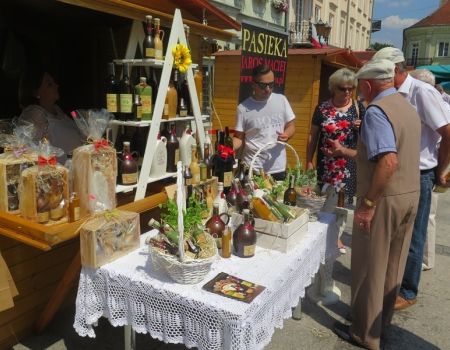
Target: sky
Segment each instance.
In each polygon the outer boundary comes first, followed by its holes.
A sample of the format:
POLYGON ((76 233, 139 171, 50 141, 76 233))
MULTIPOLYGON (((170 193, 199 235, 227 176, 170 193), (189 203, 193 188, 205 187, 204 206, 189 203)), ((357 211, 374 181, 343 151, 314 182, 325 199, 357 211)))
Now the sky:
POLYGON ((381 30, 372 34, 371 42, 389 43, 402 50, 403 29, 409 27, 430 14, 438 8, 440 1, 438 0, 402 0, 398 1, 394 0, 374 0, 374 7, 372 19, 376 20, 382 20, 381 30))

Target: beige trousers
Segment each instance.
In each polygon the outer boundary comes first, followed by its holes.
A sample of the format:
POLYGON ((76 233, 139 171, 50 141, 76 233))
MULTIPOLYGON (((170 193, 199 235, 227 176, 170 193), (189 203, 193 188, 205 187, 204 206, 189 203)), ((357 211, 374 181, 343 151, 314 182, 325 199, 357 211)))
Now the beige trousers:
POLYGON ((427 234, 427 238, 425 244, 424 251, 423 262, 428 269, 434 268, 435 262, 435 247, 436 225, 436 216, 439 194, 436 192, 432 192, 430 212, 428 223, 427 234))
MULTIPOLYGON (((402 280, 410 243, 419 197, 419 191, 395 196, 383 197, 378 201, 371 227, 370 232, 353 225, 352 240, 351 273, 352 277, 351 288, 351 314, 352 318, 351 333, 356 340, 370 349, 379 349, 381 335, 385 327, 390 324, 392 318, 394 305, 402 280)), ((358 205, 362 200, 358 198, 358 205)))

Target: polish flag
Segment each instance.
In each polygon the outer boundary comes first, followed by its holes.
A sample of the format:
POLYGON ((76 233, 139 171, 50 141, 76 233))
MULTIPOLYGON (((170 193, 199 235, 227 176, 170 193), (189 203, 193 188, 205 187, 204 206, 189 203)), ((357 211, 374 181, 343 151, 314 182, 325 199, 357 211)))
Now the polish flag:
POLYGON ((317 48, 321 48, 322 46, 320 42, 320 40, 317 34, 316 28, 314 24, 312 22, 311 24, 311 38, 310 40, 313 46, 313 47, 317 48))

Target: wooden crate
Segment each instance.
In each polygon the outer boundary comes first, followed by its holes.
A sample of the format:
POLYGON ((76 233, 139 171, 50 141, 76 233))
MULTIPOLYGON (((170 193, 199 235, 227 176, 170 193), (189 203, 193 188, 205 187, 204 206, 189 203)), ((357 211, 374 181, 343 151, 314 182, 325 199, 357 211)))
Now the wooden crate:
POLYGON ((116 192, 117 164, 116 150, 112 147, 103 147, 98 150, 96 150, 93 144, 77 147, 73 153, 73 175, 74 191, 77 192, 80 199, 80 214, 82 217, 93 212, 97 203, 102 203, 105 207, 96 209, 104 210, 107 209, 112 209, 116 207, 116 192), (94 200, 91 199, 94 195, 94 200))
POLYGON ((14 214, 20 213, 19 206, 19 197, 18 190, 21 172, 25 169, 34 165, 36 160, 36 155, 32 154, 27 154, 20 157, 16 157, 8 153, 0 155, 0 210, 14 214), (16 209, 11 208, 13 203, 11 201, 17 201, 16 209), (15 196, 11 191, 11 190, 15 190, 15 196))
POLYGON ((21 176, 20 183, 19 200, 21 216, 26 219, 35 222, 42 222, 43 214, 38 212, 38 206, 45 202, 49 209, 47 212, 50 218, 47 225, 52 225, 67 222, 67 204, 69 199, 68 170, 64 167, 60 165, 47 165, 43 166, 39 165, 24 170, 21 176), (46 196, 39 196, 38 192, 43 188, 48 186, 51 189, 44 189, 50 195, 46 196), (58 218, 52 220, 53 211, 58 214, 58 218), (61 207, 59 203, 64 203, 61 207))
POLYGON ((138 248, 140 243, 140 229, 139 214, 132 212, 114 210, 116 211, 99 214, 86 222, 81 228, 80 233, 80 242, 81 262, 83 266, 97 268, 118 258, 138 248))

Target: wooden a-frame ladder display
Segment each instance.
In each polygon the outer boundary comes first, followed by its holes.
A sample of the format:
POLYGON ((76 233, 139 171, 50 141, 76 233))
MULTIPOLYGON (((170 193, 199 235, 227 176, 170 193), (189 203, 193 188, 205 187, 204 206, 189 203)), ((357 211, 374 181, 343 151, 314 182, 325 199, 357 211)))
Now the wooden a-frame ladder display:
MULTIPOLYGON (((146 192, 150 170, 156 146, 157 135, 159 131, 162 117, 174 59, 172 54, 172 50, 179 42, 187 47, 187 41, 184 30, 184 27, 180 10, 176 8, 169 38, 163 67, 156 100, 154 107, 152 120, 151 121, 143 161, 135 195, 135 201, 144 198, 146 192)), ((197 133, 201 147, 200 148, 202 152, 205 139, 204 127, 193 75, 192 67, 189 67, 186 73, 186 76, 197 133)))

